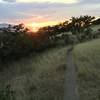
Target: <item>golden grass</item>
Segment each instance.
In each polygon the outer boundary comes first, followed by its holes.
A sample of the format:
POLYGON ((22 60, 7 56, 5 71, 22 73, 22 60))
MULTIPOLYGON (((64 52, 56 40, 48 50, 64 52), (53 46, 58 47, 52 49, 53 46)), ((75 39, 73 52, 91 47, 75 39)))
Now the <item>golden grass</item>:
POLYGON ((62 47, 51 49, 42 53, 41 53, 34 55, 30 55, 32 56, 28 57, 16 62, 14 62, 6 66, 7 68, 4 69, 0 74, 0 78, 1 82, 0 85, 3 86, 7 85, 8 84, 10 85, 12 90, 14 91, 16 100, 63 100, 64 90, 64 86, 65 70, 64 70, 66 65, 67 47, 62 47))
POLYGON ((100 100, 100 39, 96 39, 98 40, 94 40, 90 42, 80 44, 75 47, 74 52, 74 58, 77 69, 78 80, 79 92, 80 96, 80 100, 100 100))

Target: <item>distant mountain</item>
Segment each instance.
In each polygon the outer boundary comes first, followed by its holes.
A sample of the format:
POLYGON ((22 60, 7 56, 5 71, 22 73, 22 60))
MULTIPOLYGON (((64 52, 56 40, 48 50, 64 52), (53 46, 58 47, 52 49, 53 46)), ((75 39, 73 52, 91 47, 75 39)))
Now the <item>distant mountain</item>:
POLYGON ((4 24, 0 24, 0 28, 5 28, 9 26, 9 24, 3 23, 4 24))

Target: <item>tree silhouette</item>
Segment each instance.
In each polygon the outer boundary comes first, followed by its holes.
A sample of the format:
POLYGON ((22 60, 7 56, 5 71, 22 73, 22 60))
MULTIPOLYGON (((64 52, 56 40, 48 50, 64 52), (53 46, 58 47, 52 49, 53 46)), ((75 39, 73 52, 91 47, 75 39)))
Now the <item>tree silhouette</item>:
POLYGON ((78 34, 82 32, 92 24, 92 21, 95 17, 90 16, 86 15, 87 16, 74 17, 73 17, 70 19, 71 21, 70 25, 72 33, 74 34, 78 34))

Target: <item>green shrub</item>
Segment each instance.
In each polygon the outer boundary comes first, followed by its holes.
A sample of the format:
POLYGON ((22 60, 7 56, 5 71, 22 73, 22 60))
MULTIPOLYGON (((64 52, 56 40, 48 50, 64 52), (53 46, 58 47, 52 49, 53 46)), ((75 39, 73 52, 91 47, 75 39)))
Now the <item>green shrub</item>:
POLYGON ((6 88, 2 89, 0 89, 0 100, 15 100, 14 97, 14 91, 11 90, 10 85, 7 85, 6 88))

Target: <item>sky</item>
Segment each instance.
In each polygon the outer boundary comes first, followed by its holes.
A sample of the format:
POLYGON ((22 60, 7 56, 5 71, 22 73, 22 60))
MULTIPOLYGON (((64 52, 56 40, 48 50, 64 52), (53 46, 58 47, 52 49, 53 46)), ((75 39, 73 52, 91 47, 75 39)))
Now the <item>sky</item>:
POLYGON ((96 16, 100 16, 100 0, 0 0, 0 23, 5 23, 16 24, 23 23, 34 28, 34 31, 36 27, 39 27, 49 25, 53 25, 66 20, 72 17, 73 16, 87 15, 96 16))

